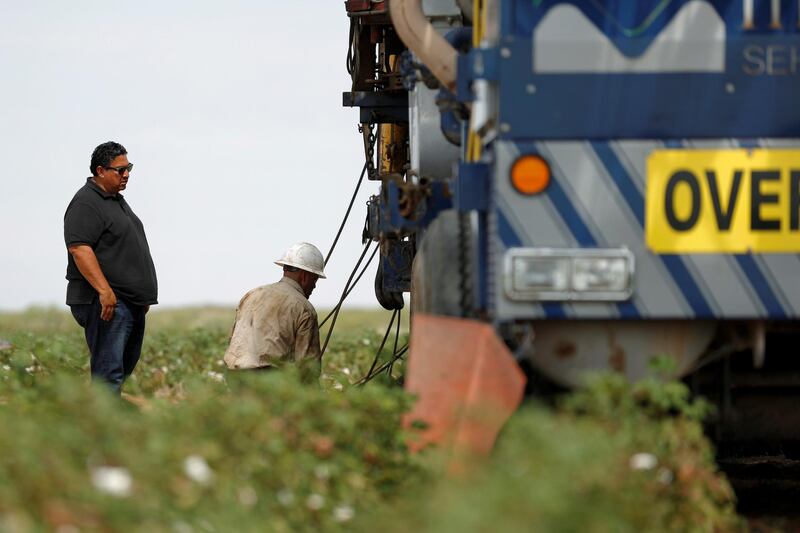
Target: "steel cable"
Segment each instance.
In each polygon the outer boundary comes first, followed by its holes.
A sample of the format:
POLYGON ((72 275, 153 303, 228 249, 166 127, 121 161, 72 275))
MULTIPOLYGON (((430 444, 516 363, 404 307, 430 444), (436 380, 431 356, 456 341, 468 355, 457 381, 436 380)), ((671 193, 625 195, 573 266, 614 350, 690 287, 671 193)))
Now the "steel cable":
MULTIPOLYGON (((358 270, 371 242, 368 241, 346 284, 339 301, 332 311, 322 322, 318 327, 321 328, 332 315, 333 320, 327 333, 320 357, 324 355, 331 337, 339 312, 344 301, 360 279, 373 259, 375 250, 364 268, 352 284, 353 278, 358 270)), ((373 162, 367 157, 358 180, 354 191, 344 216, 333 242, 324 260, 324 266, 327 266, 330 259, 345 226, 350 214, 364 177, 373 162)), ((369 154, 374 146, 375 140, 374 136, 370 135, 371 139, 366 153, 369 154)))
MULTIPOLYGON (((365 144, 365 162, 361 172, 354 191, 345 214, 332 244, 324 260, 324 266, 327 266, 330 259, 348 219, 350 214, 364 177, 367 172, 374 163, 371 159, 371 155, 370 153, 374 148, 376 140, 375 136, 370 134, 370 140, 368 144, 365 144)), ((359 131, 361 131, 362 126, 359 126, 359 131)))
POLYGON ((337 305, 336 309, 333 313, 333 319, 330 327, 327 333, 325 341, 321 351, 320 357, 324 356, 326 350, 332 334, 342 304, 344 300, 349 293, 350 286, 372 242, 368 241, 364 247, 363 251, 351 274, 346 283, 339 302, 337 305))
POLYGON ((391 318, 389 324, 380 346, 378 349, 374 359, 366 377, 370 377, 372 374, 379 359, 380 355, 387 340, 391 331, 395 319, 399 313, 399 310, 393 310, 391 318))
POLYGON ((368 162, 365 162, 358 181, 343 219, 333 242, 327 254, 324 262, 324 266, 327 266, 329 260, 336 246, 347 221, 363 180, 368 168, 368 162))
POLYGON ((346 291, 344 295, 337 304, 321 322, 320 321, 319 327, 321 328, 341 306, 346 298, 351 293, 355 286, 359 281, 371 263, 373 259, 379 248, 377 245, 373 250, 373 251, 366 263, 363 267, 361 271, 355 279, 352 284, 346 291))
POLYGON ((402 314, 399 314, 398 317, 395 335, 393 350, 393 358, 387 372, 390 377, 392 372, 393 367, 394 357, 397 353, 397 348, 400 332, 401 322, 402 318, 402 314))
POLYGON ((373 379, 382 372, 388 368, 391 368, 397 360, 401 359, 409 349, 409 345, 407 344, 400 349, 400 351, 393 355, 392 359, 386 362, 376 369, 373 374, 368 374, 362 378, 358 381, 354 383, 354 386, 362 386, 367 383, 373 379))
POLYGON ((376 376, 386 369, 391 376, 391 370, 395 362, 407 352, 409 346, 407 342, 398 352, 397 345, 399 340, 401 320, 401 310, 394 311, 380 347, 378 349, 369 371, 363 378, 354 383, 354 385, 360 386, 370 381, 376 376), (386 341, 394 323, 394 318, 397 318, 397 323, 395 333, 394 345, 392 355, 389 361, 384 363, 376 370, 376 366, 386 341))

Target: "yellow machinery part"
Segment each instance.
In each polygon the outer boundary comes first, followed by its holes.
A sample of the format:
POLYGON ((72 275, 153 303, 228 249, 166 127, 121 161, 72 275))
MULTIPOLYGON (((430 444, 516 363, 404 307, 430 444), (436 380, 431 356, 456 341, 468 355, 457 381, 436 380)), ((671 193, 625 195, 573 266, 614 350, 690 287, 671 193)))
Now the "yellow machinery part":
POLYGON ((390 174, 404 174, 404 166, 408 160, 407 151, 408 127, 403 124, 380 124, 379 141, 379 165, 380 175, 384 176, 390 174))
MULTIPOLYGON (((478 48, 483 38, 486 21, 486 11, 484 8, 484 0, 473 0, 473 27, 472 40, 473 48, 478 48)), ((478 162, 481 158, 482 141, 479 135, 475 130, 469 129, 467 137, 467 149, 465 158, 467 162, 478 162)))
MULTIPOLYGON (((380 124, 378 138, 379 172, 382 177, 391 174, 405 175, 405 166, 408 161, 408 128, 407 124, 380 124)), ((389 73, 397 72, 398 68, 398 59, 396 55, 390 55, 388 59, 389 73)))

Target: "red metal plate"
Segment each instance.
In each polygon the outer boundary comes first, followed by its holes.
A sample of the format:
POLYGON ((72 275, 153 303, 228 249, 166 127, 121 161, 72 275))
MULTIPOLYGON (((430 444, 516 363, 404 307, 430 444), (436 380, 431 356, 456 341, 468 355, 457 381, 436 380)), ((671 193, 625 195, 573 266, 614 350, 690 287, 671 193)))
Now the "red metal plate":
POLYGON ((346 10, 349 12, 368 11, 373 9, 373 5, 370 0, 346 0, 345 3, 346 10))
POLYGON ((422 420, 427 426, 409 445, 416 450, 433 443, 456 453, 456 457, 472 454, 485 454, 490 451, 501 428, 522 400, 526 380, 509 350, 490 325, 479 321, 428 315, 418 313, 413 316, 409 361, 406 376, 406 389, 418 398, 411 413, 404 419, 408 427, 415 420, 422 420))

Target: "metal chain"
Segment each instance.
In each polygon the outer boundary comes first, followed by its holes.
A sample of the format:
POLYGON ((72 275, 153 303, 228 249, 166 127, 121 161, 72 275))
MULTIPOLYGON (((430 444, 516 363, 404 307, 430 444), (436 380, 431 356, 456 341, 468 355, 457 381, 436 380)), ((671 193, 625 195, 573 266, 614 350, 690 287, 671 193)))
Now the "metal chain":
POLYGON ((378 175, 374 162, 374 149, 377 138, 375 134, 375 129, 376 125, 372 120, 369 123, 359 124, 359 131, 362 135, 364 139, 365 156, 366 160, 368 179, 373 180, 377 179, 378 175))
POLYGON ((467 213, 459 213, 458 217, 458 266, 460 282, 460 296, 461 316, 467 318, 474 318, 473 290, 471 260, 471 234, 470 215, 467 213))

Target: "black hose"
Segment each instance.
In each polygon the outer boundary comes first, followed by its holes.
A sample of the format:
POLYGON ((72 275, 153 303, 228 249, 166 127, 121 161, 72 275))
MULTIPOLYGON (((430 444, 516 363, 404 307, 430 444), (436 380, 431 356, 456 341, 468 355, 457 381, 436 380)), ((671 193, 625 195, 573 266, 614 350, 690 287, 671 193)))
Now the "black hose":
POLYGON ((359 190, 368 167, 368 163, 365 162, 355 189, 343 219, 333 242, 327 254, 324 262, 324 266, 327 266, 329 260, 337 244, 346 223, 359 190))
POLYGON ((342 305, 347 296, 350 294, 366 271, 373 259, 379 248, 377 245, 360 272, 339 302, 319 324, 320 329, 342 305))
POLYGON ((397 353, 397 348, 400 332, 401 322, 402 318, 402 314, 399 314, 398 317, 395 336, 393 350, 393 357, 388 368, 388 374, 391 378, 391 375, 395 358, 394 357, 397 353))
POLYGON ((322 348, 320 358, 324 355, 333 331, 341 306, 341 305, 349 292, 350 285, 364 258, 372 241, 368 241, 365 246, 361 255, 345 285, 340 301, 335 310, 333 316, 333 320, 326 336, 324 344, 322 348))
POLYGON ((384 336, 380 346, 378 349, 374 359, 370 368, 367 374, 367 377, 371 376, 379 359, 381 353, 391 331, 395 319, 399 313, 399 310, 394 310, 389 325, 384 336))
POLYGON ((375 372, 371 374, 368 374, 354 384, 356 386, 362 386, 370 381, 375 377, 385 370, 393 365, 398 360, 407 352, 409 348, 409 344, 407 344, 401 348, 399 352, 396 353, 390 361, 386 362, 375 370, 375 372))

